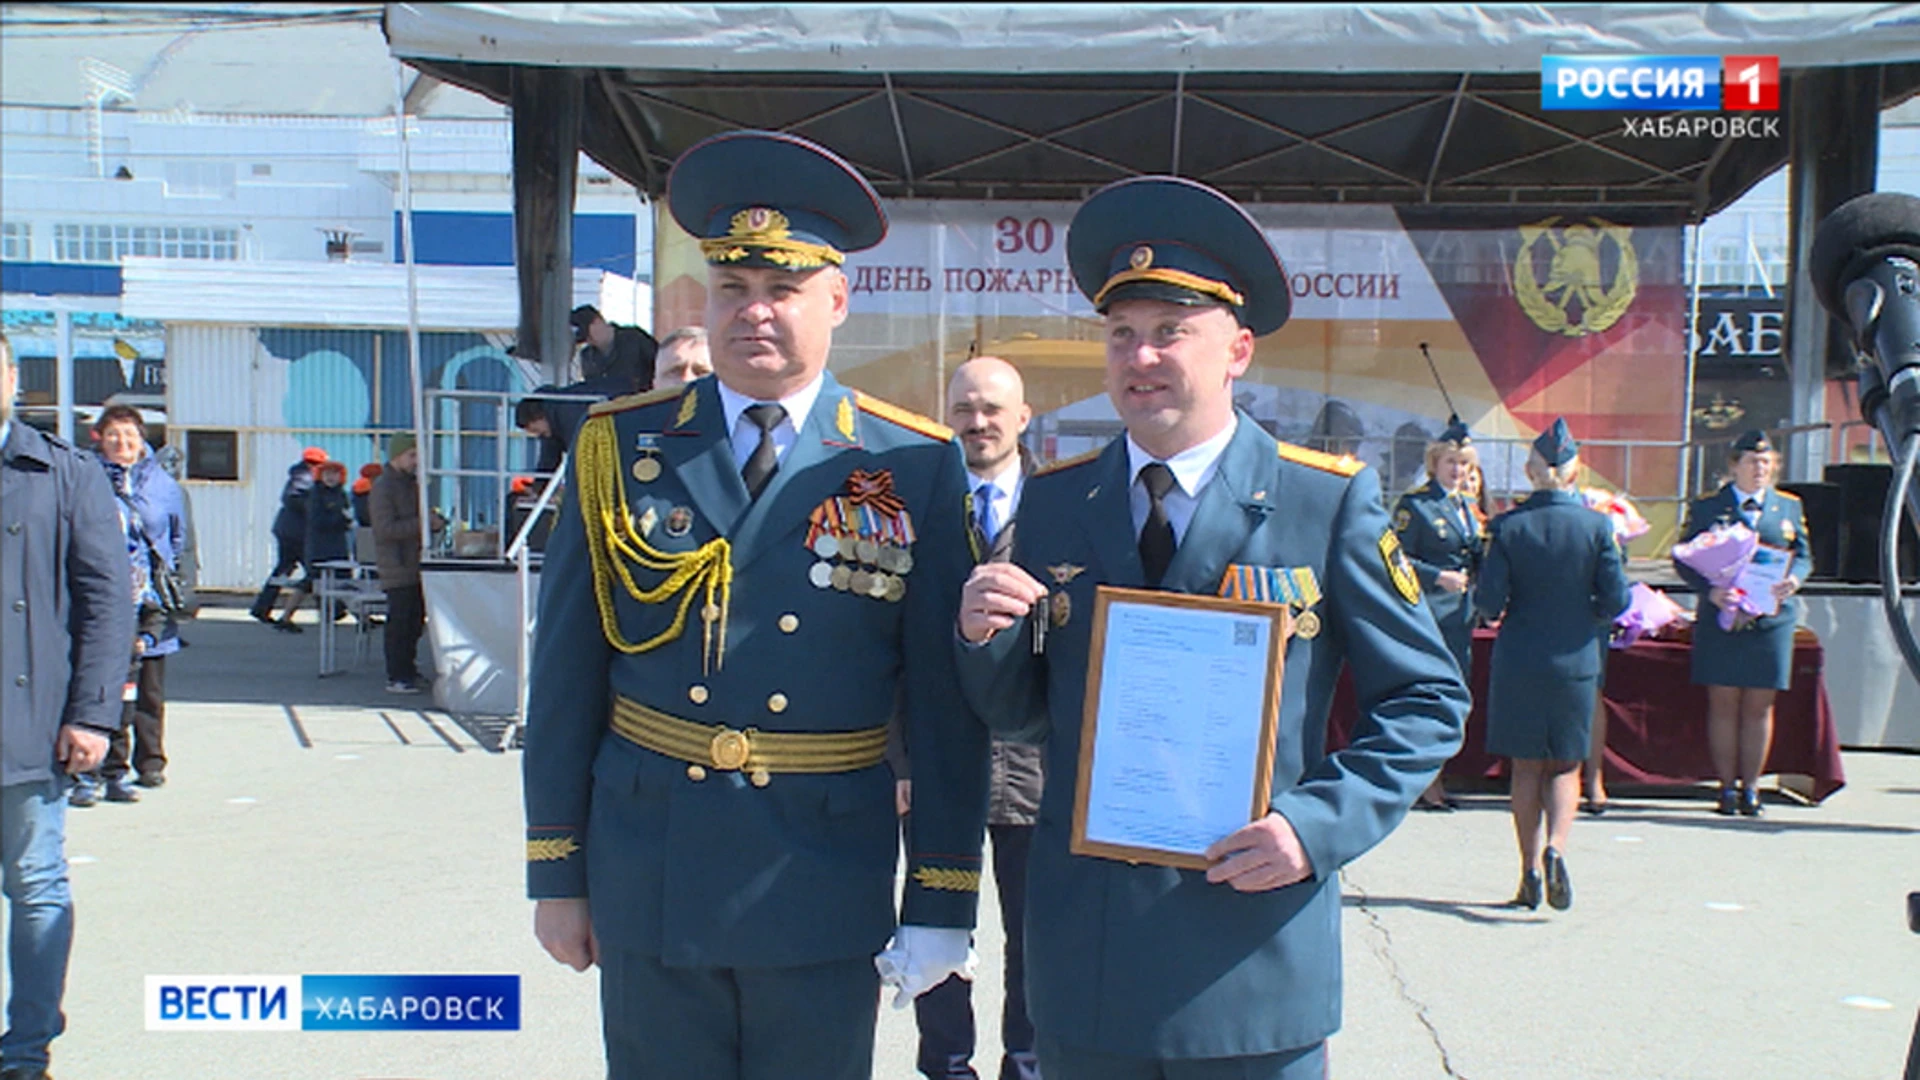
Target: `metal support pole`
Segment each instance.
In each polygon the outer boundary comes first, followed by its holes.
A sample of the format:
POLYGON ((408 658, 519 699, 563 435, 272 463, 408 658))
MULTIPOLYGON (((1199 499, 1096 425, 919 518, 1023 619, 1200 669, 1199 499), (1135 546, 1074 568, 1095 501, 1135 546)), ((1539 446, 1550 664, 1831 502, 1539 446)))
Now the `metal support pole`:
POLYGON ((55 312, 55 378, 56 434, 62 439, 70 443, 74 441, 74 364, 72 337, 71 312, 62 309, 55 312))
POLYGON ((521 307, 515 356, 540 360, 549 382, 564 383, 574 346, 568 316, 573 305, 571 241, 584 96, 581 76, 576 70, 525 66, 512 69, 512 147, 515 253, 521 307))
MULTIPOLYGON (((1697 372, 1697 359, 1702 333, 1699 323, 1702 266, 1700 260, 1702 245, 1703 225, 1692 225, 1691 284, 1689 327, 1683 396, 1683 411, 1679 428, 1679 437, 1683 443, 1691 441, 1697 372)), ((1692 479, 1688 452, 1683 449, 1679 455, 1677 497, 1684 502, 1690 497, 1692 479)))
MULTIPOLYGON (((1879 65, 1801 70, 1792 74, 1789 101, 1783 103, 1790 127, 1790 266, 1794 269, 1788 292, 1787 358, 1793 390, 1792 423, 1797 427, 1824 423, 1827 377, 1851 373, 1853 352, 1840 327, 1834 324, 1816 298, 1810 277, 1799 269, 1807 264, 1818 223, 1847 199, 1872 190, 1876 181, 1881 73, 1879 65)), ((1817 480, 1822 474, 1828 449, 1820 431, 1795 435, 1790 442, 1787 472, 1793 480, 1817 480)))
POLYGON ((425 482, 426 465, 432 458, 427 432, 419 325, 418 297, 410 163, 410 137, 405 106, 405 68, 396 60, 394 66, 396 136, 398 140, 402 235, 407 297, 407 339, 412 421, 419 463, 416 468, 419 519, 421 523, 421 547, 423 559, 431 555, 432 537, 429 484, 425 482))

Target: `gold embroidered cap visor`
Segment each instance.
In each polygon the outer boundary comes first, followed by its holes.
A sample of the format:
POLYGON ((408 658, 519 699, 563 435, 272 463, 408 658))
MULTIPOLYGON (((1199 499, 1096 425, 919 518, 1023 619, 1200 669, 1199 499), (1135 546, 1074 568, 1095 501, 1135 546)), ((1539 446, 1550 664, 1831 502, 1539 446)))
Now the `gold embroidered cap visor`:
POLYGON ((850 164, 818 145, 792 135, 760 131, 734 131, 704 139, 681 155, 668 177, 666 201, 677 224, 697 239, 706 260, 713 265, 802 271, 843 264, 847 254, 875 246, 885 237, 888 223, 877 194, 850 164))
POLYGON ((1125 299, 1151 299, 1183 304, 1225 304, 1257 337, 1282 327, 1291 312, 1286 272, 1259 225, 1230 199, 1204 184, 1176 177, 1146 176, 1116 182, 1095 193, 1077 210, 1068 232, 1068 261, 1077 285, 1099 311, 1125 299))

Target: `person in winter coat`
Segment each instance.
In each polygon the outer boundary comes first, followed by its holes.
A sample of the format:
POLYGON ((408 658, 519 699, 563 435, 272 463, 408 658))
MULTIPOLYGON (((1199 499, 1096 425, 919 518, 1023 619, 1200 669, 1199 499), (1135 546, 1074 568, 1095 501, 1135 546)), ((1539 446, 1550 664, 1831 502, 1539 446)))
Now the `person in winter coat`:
POLYGON ((379 463, 369 463, 362 466, 358 477, 351 486, 353 515, 356 526, 371 528, 372 524, 370 504, 370 494, 374 483, 382 473, 383 469, 379 463))
MULTIPOLYGON (((274 519, 272 531, 277 545, 276 566, 251 607, 251 614, 257 620, 284 630, 290 623, 275 624, 271 614, 280 593, 280 582, 302 563, 306 528, 306 497, 313 485, 315 468, 327 460, 325 451, 314 446, 304 450, 300 461, 289 467, 287 481, 281 493, 281 508, 274 519)), ((310 587, 303 583, 300 588, 303 593, 310 587)))

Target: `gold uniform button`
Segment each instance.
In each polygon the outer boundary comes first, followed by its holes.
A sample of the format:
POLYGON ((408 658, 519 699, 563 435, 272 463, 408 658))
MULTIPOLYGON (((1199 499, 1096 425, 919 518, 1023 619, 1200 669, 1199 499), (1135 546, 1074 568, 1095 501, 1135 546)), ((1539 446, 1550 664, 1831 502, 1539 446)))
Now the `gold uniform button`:
POLYGON ((697 764, 691 764, 686 768, 686 773, 690 781, 695 782, 701 782, 706 778, 707 772, 705 768, 697 764))
POLYGON ((798 617, 791 613, 780 616, 777 626, 783 633, 792 634, 798 629, 799 623, 798 617))
POLYGON ((767 704, 769 711, 777 714, 785 711, 789 703, 785 694, 776 692, 769 697, 767 704))
POLYGON ((689 699, 695 704, 705 704, 709 698, 709 689, 703 685, 695 684, 690 687, 688 691, 689 699))

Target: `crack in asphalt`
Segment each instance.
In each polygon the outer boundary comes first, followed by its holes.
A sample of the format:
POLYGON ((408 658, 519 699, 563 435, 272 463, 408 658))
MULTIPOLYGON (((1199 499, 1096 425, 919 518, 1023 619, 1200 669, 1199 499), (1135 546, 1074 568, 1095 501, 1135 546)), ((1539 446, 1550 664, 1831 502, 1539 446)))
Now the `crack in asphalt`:
POLYGON ((1340 875, 1344 887, 1357 894, 1359 910, 1365 915, 1378 941, 1370 945, 1370 950, 1386 969, 1398 996, 1413 1009, 1415 1017, 1425 1030, 1439 1057, 1439 1063, 1444 1075, 1452 1080, 1468 1080, 1465 1076, 1454 1069, 1448 1049, 1429 1014, 1429 1006, 1411 995, 1405 977, 1392 953, 1392 935, 1377 912, 1371 907, 1369 894, 1343 870, 1340 875))

